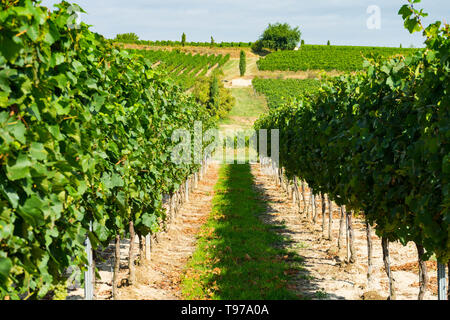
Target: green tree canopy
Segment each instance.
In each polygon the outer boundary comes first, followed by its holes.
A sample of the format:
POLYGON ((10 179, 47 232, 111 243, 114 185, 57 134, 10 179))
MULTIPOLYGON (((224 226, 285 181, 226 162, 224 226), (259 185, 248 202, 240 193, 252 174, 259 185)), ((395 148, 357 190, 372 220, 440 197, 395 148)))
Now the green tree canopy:
POLYGON ((279 23, 275 23, 268 26, 260 38, 263 43, 264 47, 272 49, 281 50, 293 50, 300 41, 301 33, 298 27, 292 28, 289 24, 285 23, 283 24, 279 23))
POLYGON ((182 35, 181 43, 183 47, 185 46, 186 42, 186 35, 184 32, 182 35))
POLYGON ((241 49, 240 56, 240 61, 239 65, 240 71, 240 75, 241 77, 245 75, 246 69, 246 56, 244 51, 242 50, 241 49))
POLYGON ((125 33, 123 34, 117 34, 115 40, 120 41, 132 41, 139 40, 139 36, 137 34, 133 33, 125 33))

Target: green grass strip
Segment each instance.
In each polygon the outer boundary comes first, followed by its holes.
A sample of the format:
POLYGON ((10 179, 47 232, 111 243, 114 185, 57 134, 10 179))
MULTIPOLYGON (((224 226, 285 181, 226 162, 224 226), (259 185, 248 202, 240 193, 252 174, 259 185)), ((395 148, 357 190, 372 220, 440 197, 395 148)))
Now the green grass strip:
POLYGON ((203 226, 200 233, 196 251, 187 266, 182 285, 183 299, 199 299, 238 300, 242 299, 259 300, 267 300, 298 299, 294 293, 288 290, 286 286, 290 276, 297 273, 294 267, 301 268, 301 258, 283 248, 287 240, 273 231, 275 227, 263 223, 259 216, 264 214, 266 203, 261 199, 261 195, 254 189, 253 177, 248 165, 223 165, 219 174, 219 180, 215 188, 216 193, 213 199, 213 208, 207 223, 203 226))

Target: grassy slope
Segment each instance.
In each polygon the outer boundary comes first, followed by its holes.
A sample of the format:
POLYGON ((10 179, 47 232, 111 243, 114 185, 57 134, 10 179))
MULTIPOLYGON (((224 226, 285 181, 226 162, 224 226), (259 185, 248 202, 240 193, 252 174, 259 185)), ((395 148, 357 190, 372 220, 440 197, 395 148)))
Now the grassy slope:
POLYGON ((301 268, 301 258, 275 245, 283 242, 283 238, 274 232, 269 225, 265 224, 260 220, 259 216, 264 213, 266 203, 254 189, 249 165, 224 165, 221 169, 218 183, 215 188, 216 195, 213 199, 213 208, 208 221, 202 228, 196 251, 188 265, 182 284, 183 298, 191 299, 297 299, 295 295, 285 287, 293 268, 301 268))
POLYGON ((232 88, 232 94, 236 99, 236 103, 232 110, 229 113, 226 118, 221 121, 220 126, 223 129, 235 129, 237 128, 248 129, 252 127, 253 123, 260 115, 268 110, 266 101, 264 97, 254 93, 253 88, 232 88))
MULTIPOLYGON (((344 72, 335 70, 331 71, 316 70, 298 71, 278 71, 258 70, 257 63, 260 57, 247 57, 247 68, 245 76, 243 78, 251 79, 255 77, 266 78, 280 79, 284 78, 289 79, 289 78, 300 79, 308 79, 321 78, 323 73, 329 76, 337 76, 343 74, 344 72)), ((232 58, 224 65, 223 70, 225 75, 224 79, 230 81, 233 79, 240 78, 239 65, 239 59, 232 58)))

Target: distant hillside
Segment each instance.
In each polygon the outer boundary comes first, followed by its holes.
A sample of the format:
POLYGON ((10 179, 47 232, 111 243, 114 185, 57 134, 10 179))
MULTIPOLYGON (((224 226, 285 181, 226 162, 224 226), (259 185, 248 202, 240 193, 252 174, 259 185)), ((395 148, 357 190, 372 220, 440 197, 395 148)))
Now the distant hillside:
POLYGON ((362 69, 364 60, 363 56, 367 56, 371 54, 377 54, 386 57, 390 57, 398 54, 407 55, 419 49, 398 48, 386 47, 341 46, 313 45, 304 45, 297 51, 280 51, 272 53, 264 58, 259 60, 257 64, 259 69, 272 71, 276 70, 287 71, 311 70, 318 69, 322 70, 355 71, 362 69))

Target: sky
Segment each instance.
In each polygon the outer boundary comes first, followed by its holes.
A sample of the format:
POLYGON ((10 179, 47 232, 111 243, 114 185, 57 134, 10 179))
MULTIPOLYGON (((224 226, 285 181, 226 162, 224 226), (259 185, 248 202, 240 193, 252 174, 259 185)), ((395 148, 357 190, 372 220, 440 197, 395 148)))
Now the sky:
MULTIPOLYGON (((183 32, 187 34, 187 41, 198 41, 209 42, 212 35, 216 42, 227 41, 248 42, 257 40, 269 23, 286 22, 293 26, 298 26, 302 33, 301 38, 308 44, 326 44, 328 40, 334 45, 400 46, 407 47, 422 47, 424 40, 420 33, 411 34, 404 28, 402 18, 397 13, 406 0, 158 0, 68 0, 81 6, 88 14, 81 14, 81 20, 92 26, 91 30, 99 33, 108 38, 114 38, 116 34, 134 32, 143 40, 180 40, 183 32), (377 20, 377 11, 367 11, 372 6, 377 6, 380 19, 377 20), (373 23, 379 21, 379 26, 373 23)), ((426 25, 437 20, 450 22, 450 0, 423 0, 415 7, 424 9, 429 15, 424 21, 426 25)), ((43 0, 42 5, 51 8, 59 0, 43 0)))

